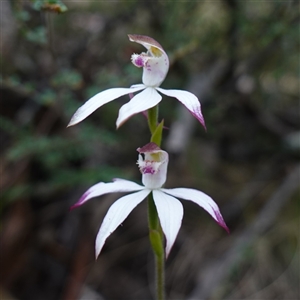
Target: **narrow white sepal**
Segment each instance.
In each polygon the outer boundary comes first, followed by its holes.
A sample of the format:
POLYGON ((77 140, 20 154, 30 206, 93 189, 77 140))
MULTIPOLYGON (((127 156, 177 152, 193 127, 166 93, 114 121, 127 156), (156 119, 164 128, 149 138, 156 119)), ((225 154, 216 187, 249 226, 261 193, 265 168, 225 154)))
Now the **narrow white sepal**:
POLYGON ((76 111, 68 125, 68 127, 76 124, 82 121, 96 110, 105 104, 110 102, 122 96, 127 94, 136 92, 143 89, 145 87, 141 86, 137 86, 139 87, 131 88, 113 88, 106 90, 103 91, 97 94, 84 103, 81 107, 79 107, 77 111, 76 111))
POLYGON ((116 124, 117 128, 121 126, 127 119, 136 114, 147 110, 150 108, 154 107, 156 105, 160 102, 162 98, 161 95, 153 88, 149 87, 144 90, 136 95, 127 103, 120 108, 119 113, 118 120, 117 118, 116 124))
POLYGON ((181 198, 182 199, 191 201, 197 204, 204 209, 216 220, 218 224, 224 228, 228 233, 230 231, 229 230, 221 214, 220 210, 218 206, 212 198, 206 194, 198 190, 193 189, 189 188, 175 188, 173 189, 160 189, 164 192, 175 197, 181 198))
POLYGON ((144 190, 122 197, 112 204, 107 213, 100 228, 96 238, 95 251, 96 258, 98 257, 103 247, 106 240, 116 229, 127 217, 132 210, 141 202, 148 196, 151 191, 145 188, 144 190))
POLYGON ((146 187, 137 184, 134 182, 126 180, 121 180, 115 179, 115 181, 114 182, 106 183, 101 182, 92 186, 83 194, 77 203, 72 206, 72 208, 78 207, 79 206, 83 204, 92 198, 103 195, 108 193, 121 192, 129 192, 138 191, 143 189, 146 187))
POLYGON ((183 215, 183 207, 179 200, 162 192, 162 190, 153 190, 153 197, 157 210, 161 226, 166 238, 166 258, 168 256, 177 236, 178 233, 181 226, 183 215))
POLYGON ((183 104, 190 112, 203 126, 205 129, 205 123, 204 118, 202 114, 200 101, 199 100, 195 95, 190 92, 182 90, 172 89, 168 90, 160 88, 157 87, 156 89, 163 94, 175 98, 183 104))

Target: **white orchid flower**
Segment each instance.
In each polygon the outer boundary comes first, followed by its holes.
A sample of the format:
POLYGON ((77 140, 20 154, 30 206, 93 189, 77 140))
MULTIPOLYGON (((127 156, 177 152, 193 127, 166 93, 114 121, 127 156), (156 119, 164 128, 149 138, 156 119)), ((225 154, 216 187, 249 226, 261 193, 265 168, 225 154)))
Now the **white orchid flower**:
POLYGON ((171 97, 177 98, 205 128, 205 122, 201 110, 201 106, 197 97, 190 92, 176 89, 166 90, 159 87, 165 78, 169 68, 169 60, 166 53, 160 44, 153 39, 147 36, 129 34, 130 41, 138 43, 144 46, 149 51, 139 54, 133 54, 131 58, 132 62, 135 66, 143 68, 142 84, 133 85, 129 88, 113 88, 102 91, 91 98, 86 102, 76 111, 68 125, 69 126, 75 125, 83 120, 103 105, 112 101, 126 94, 131 94, 142 91, 134 96, 131 100, 120 108, 118 118, 116 122, 117 128, 121 126, 124 122, 134 115, 147 110, 155 106, 161 101, 162 97, 158 92, 171 97))
POLYGON ((168 157, 168 153, 162 150, 154 143, 150 143, 136 150, 139 152, 138 165, 142 175, 142 181, 144 186, 137 184, 134 182, 122 179, 116 179, 110 183, 105 183, 101 182, 89 188, 72 208, 78 207, 92 198, 109 193, 118 192, 137 192, 122 197, 115 202, 109 209, 105 217, 97 235, 95 249, 97 258, 101 251, 106 240, 127 217, 132 210, 152 192, 154 201, 162 229, 166 239, 166 256, 168 256, 173 245, 181 225, 183 214, 183 206, 175 197, 194 202, 207 211, 215 220, 220 225, 228 232, 229 231, 220 212, 218 205, 209 196, 202 192, 194 189, 186 188, 180 188, 166 189, 162 187, 166 180, 167 175, 168 157))

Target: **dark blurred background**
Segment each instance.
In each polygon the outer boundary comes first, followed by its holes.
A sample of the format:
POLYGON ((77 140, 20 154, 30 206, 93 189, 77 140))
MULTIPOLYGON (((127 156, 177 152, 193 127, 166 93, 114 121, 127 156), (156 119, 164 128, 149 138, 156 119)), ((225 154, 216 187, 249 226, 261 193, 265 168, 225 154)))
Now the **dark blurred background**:
POLYGON ((143 115, 136 115, 116 131, 115 126, 119 108, 130 99, 124 97, 104 106, 83 122, 71 128, 65 128, 75 110, 94 94, 110 87, 126 87, 141 82, 142 71, 131 64, 130 55, 144 51, 143 47, 128 40, 127 33, 148 35, 158 41, 168 53, 171 63, 169 73, 161 87, 189 90, 199 96, 207 126, 207 133, 175 99, 165 97, 160 106, 160 119, 165 119, 163 148, 170 152, 169 174, 166 187, 193 187, 211 195, 218 204, 231 231, 230 235, 217 225, 208 214, 192 203, 184 203, 185 213, 181 229, 166 265, 166 283, 168 299, 299 299, 300 264, 299 259, 299 159, 300 155, 299 78, 299 1, 242 1, 230 0, 208 1, 60 1, 56 0, 12 1, 1 0, 1 140, 1 246, 1 299, 50 300, 153 299, 153 258, 148 239, 146 201, 138 206, 108 240, 98 260, 94 260, 94 242, 97 231, 108 208, 119 195, 113 194, 92 200, 83 206, 70 212, 69 207, 93 184, 119 177, 141 182, 136 164, 136 148, 148 143, 150 135, 143 115))

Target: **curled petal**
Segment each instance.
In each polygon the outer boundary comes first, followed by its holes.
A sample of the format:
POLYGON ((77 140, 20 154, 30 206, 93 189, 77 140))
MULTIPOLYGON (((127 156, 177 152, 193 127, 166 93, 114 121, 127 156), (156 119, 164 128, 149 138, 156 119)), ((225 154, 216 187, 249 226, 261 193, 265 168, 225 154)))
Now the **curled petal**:
POLYGON ((153 197, 157 210, 161 226, 166 238, 166 258, 168 256, 177 236, 178 233, 181 226, 183 215, 183 208, 181 203, 175 198, 164 193, 160 190, 153 190, 153 197))
POLYGON ((136 92, 143 89, 145 87, 141 86, 137 86, 139 87, 129 88, 114 88, 103 91, 97 94, 91 98, 86 102, 76 111, 68 125, 68 127, 76 124, 80 122, 90 115, 91 114, 97 109, 105 104, 114 100, 122 96, 127 94, 136 92))
POLYGON ((127 195, 119 199, 115 202, 112 205, 109 209, 106 215, 100 228, 96 238, 95 253, 97 258, 101 251, 107 238, 113 233, 116 229, 127 217, 132 210, 142 201, 146 198, 151 191, 146 189, 133 194, 127 195))
POLYGON ((157 91, 153 88, 148 87, 143 91, 134 96, 131 100, 120 108, 118 118, 116 122, 117 128, 121 126, 124 122, 132 116, 138 113, 142 112, 151 108, 158 104, 161 100, 162 98, 157 91))
POLYGON ((131 181, 120 179, 115 179, 115 181, 110 183, 105 183, 101 182, 97 184, 96 184, 87 190, 81 197, 78 202, 71 207, 71 209, 75 208, 82 205, 84 203, 92 198, 103 195, 108 193, 121 192, 129 192, 138 191, 144 189, 144 186, 139 185, 131 181))
POLYGON ((215 219, 218 224, 222 227, 229 233, 229 230, 222 216, 218 206, 213 200, 211 197, 200 191, 194 189, 186 188, 175 188, 173 189, 160 189, 164 192, 175 197, 181 198, 182 199, 191 201, 197 204, 204 209, 215 219))
POLYGON ((146 188, 154 189, 161 188, 165 182, 167 177, 167 169, 168 165, 169 157, 167 152, 160 149, 155 143, 152 142, 136 150, 140 153, 139 158, 137 163, 142 174, 142 181, 146 188))
POLYGON ((138 43, 142 45, 148 50, 150 50, 152 46, 153 47, 154 47, 161 51, 161 52, 165 52, 161 45, 155 40, 152 38, 147 36, 141 35, 132 34, 128 34, 129 39, 130 41, 138 43))
POLYGON ((177 100, 181 102, 190 112, 203 126, 206 129, 204 118, 202 114, 201 107, 201 105, 197 97, 193 94, 187 91, 179 90, 167 90, 160 88, 155 88, 161 93, 171 97, 177 98, 177 100))
POLYGON ((136 35, 130 34, 129 37, 130 41, 138 43, 144 46, 148 51, 147 53, 143 53, 139 55, 135 54, 132 57, 132 61, 135 66, 139 67, 143 67, 143 82, 146 86, 150 86, 154 87, 158 86, 162 83, 166 76, 169 68, 169 60, 167 54, 159 43, 150 37, 141 35, 136 35))

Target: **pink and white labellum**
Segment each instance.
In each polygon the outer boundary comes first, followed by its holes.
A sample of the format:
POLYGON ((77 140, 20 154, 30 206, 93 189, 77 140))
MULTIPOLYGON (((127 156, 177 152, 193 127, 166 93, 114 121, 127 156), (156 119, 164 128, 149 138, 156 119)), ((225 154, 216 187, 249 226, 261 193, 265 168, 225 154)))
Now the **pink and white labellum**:
POLYGON ((96 110, 105 104, 127 94, 132 94, 137 93, 131 100, 120 108, 118 117, 116 123, 117 128, 135 114, 145 111, 157 105, 163 99, 159 93, 175 98, 186 107, 195 118, 205 127, 205 122, 201 110, 201 105, 197 97, 193 94, 187 91, 174 89, 166 90, 159 87, 165 78, 169 68, 169 60, 167 54, 159 43, 150 37, 141 35, 128 34, 130 41, 138 43, 145 47, 147 51, 140 54, 132 54, 131 61, 136 67, 143 68, 142 84, 133 85, 129 88, 112 88, 101 92, 92 97, 77 110, 69 122, 68 126, 72 126, 82 121, 96 110))
POLYGON ((134 192, 134 193, 124 196, 115 201, 109 209, 103 221, 96 238, 95 252, 97 258, 101 251, 106 240, 127 217, 131 211, 151 193, 152 193, 162 229, 166 239, 166 246, 165 251, 168 256, 181 226, 183 215, 183 207, 181 203, 177 198, 192 201, 207 211, 219 225, 229 232, 228 228, 225 223, 218 206, 211 197, 200 191, 188 188, 180 188, 166 189, 162 187, 165 182, 167 177, 168 157, 168 153, 162 150, 154 143, 150 143, 138 149, 139 155, 137 163, 142 174, 142 179, 143 185, 139 185, 134 182, 122 179, 116 179, 112 182, 108 183, 101 182, 89 188, 72 208, 78 207, 92 198, 109 193, 118 192, 134 192))

